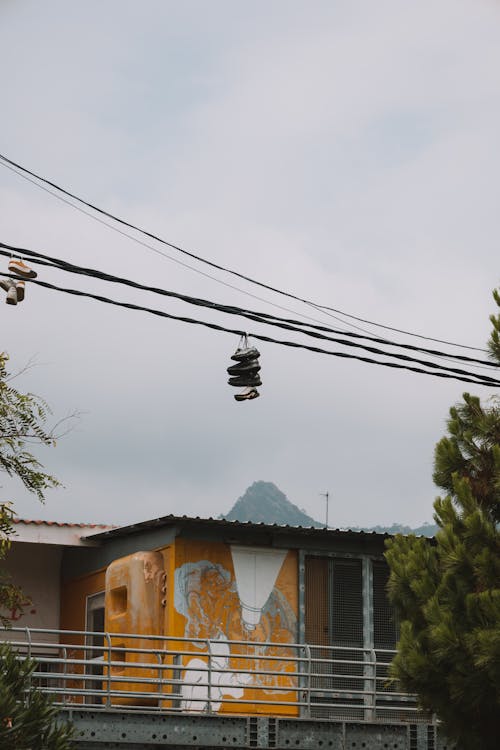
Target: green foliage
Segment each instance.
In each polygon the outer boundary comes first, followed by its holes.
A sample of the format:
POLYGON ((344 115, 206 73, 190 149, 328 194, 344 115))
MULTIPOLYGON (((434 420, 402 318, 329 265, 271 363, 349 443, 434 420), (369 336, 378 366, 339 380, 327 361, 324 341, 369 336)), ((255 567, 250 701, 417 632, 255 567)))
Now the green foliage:
POLYGON ((28 490, 36 495, 42 503, 45 498, 44 493, 47 489, 59 486, 58 480, 43 471, 43 467, 27 448, 30 443, 49 445, 55 445, 54 434, 45 428, 50 409, 40 397, 30 393, 22 394, 9 384, 9 378, 6 368, 7 355, 0 352, 0 469, 12 477, 17 476, 28 490))
POLYGON ((7 644, 0 644, 0 750, 63 750, 68 750, 74 746, 71 740, 73 730, 66 723, 58 723, 57 718, 58 709, 49 697, 36 688, 33 674, 36 670, 36 662, 30 659, 17 659, 14 650, 7 644))
MULTIPOLYGON (((492 324, 492 330, 488 344, 490 355, 494 362, 499 363, 500 361, 500 313, 497 315, 491 315, 490 320, 492 324)), ((500 290, 494 290, 493 294, 496 304, 500 309, 500 290)))
MULTIPOLYGON (((19 478, 27 490, 34 493, 42 503, 45 498, 45 491, 60 484, 56 478, 44 471, 42 466, 28 448, 30 444, 41 445, 55 445, 53 432, 46 428, 47 419, 50 414, 50 409, 42 399, 30 393, 21 393, 10 385, 10 378, 6 368, 8 356, 0 351, 0 469, 10 476, 19 478)), ((29 602, 18 587, 13 585, 8 576, 2 568, 1 563, 8 551, 13 530, 12 526, 14 514, 10 503, 0 499, 0 625, 7 626, 15 613, 21 613, 24 606, 29 602)))
POLYGON ((433 479, 438 487, 453 495, 453 482, 455 476, 466 478, 480 507, 496 522, 500 522, 500 403, 492 400, 486 408, 481 405, 479 398, 464 392, 463 397, 464 401, 450 409, 450 417, 447 424, 449 436, 442 438, 436 446, 433 479))
MULTIPOLYGON (((0 646, 0 750, 67 750, 74 745, 71 741, 72 730, 65 724, 59 725, 56 719, 57 711, 50 698, 37 689, 33 675, 36 669, 36 662, 27 659, 18 660, 8 643, 0 646)), ((42 466, 27 447, 31 444, 55 445, 54 434, 45 427, 50 411, 44 401, 31 393, 23 394, 11 386, 6 368, 7 355, 0 353, 0 469, 10 476, 19 478, 27 490, 34 493, 43 503, 46 489, 59 486, 58 480, 44 471, 42 466)), ((7 627, 16 614, 22 613, 23 607, 30 603, 20 589, 14 585, 1 567, 10 546, 13 529, 14 512, 11 503, 0 500, 0 624, 7 627)))
POLYGON ((0 504, 0 626, 8 627, 13 616, 18 612, 22 612, 24 606, 29 603, 22 591, 12 583, 9 576, 1 569, 1 562, 5 557, 10 547, 13 530, 12 524, 14 515, 13 509, 9 503, 0 504))
MULTIPOLYGON (((437 714, 449 739, 457 741, 461 750, 496 750, 500 733, 500 412, 498 400, 492 399, 485 408, 475 396, 464 394, 463 403, 451 408, 447 435, 436 445, 433 476, 436 484, 448 493, 435 501, 435 520, 439 528, 434 541, 413 536, 398 536, 388 542, 386 555, 391 571, 388 589, 390 599, 397 611, 401 625, 398 652, 392 666, 392 675, 400 681, 403 688, 417 694, 422 707, 437 714)), ((494 330, 488 346, 500 365, 500 349, 496 349, 500 327, 500 317, 493 318, 494 330)), ((495 300, 500 306, 500 297, 496 291, 495 300)))

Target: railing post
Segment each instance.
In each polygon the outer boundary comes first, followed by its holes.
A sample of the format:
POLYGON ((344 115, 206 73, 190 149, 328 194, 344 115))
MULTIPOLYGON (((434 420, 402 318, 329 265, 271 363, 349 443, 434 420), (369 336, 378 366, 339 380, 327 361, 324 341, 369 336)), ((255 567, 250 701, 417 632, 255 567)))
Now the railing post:
MULTIPOLYGON (((162 695, 163 693, 163 679, 162 658, 162 654, 159 650, 156 654, 158 661, 159 666, 158 671, 159 676, 158 689, 158 693, 162 695)), ((158 700, 160 701, 160 696, 158 696, 158 700)))
POLYGON ((31 659, 32 649, 32 643, 31 632, 29 627, 25 627, 27 639, 28 641, 28 649, 27 658, 31 659))
MULTIPOLYGON (((28 641, 28 647, 27 658, 31 660, 32 656, 32 640, 30 628, 26 626, 25 628, 28 641)), ((32 679, 31 672, 28 681, 28 693, 27 697, 29 702, 29 697, 31 693, 32 679)))
POLYGON ((376 655, 374 649, 365 648, 363 651, 363 674, 364 678, 363 682, 364 706, 364 721, 373 721, 375 716, 376 694, 376 655))
POLYGON ((66 693, 67 687, 67 681, 66 677, 67 673, 67 649, 64 645, 62 650, 63 664, 63 704, 66 705, 67 701, 67 697, 66 693))
POLYGON ((207 639, 208 666, 207 678, 208 682, 207 691, 207 711, 210 715, 212 712, 212 704, 211 706, 212 698, 212 659, 211 642, 207 639))
POLYGON ((107 684, 106 705, 107 709, 111 707, 111 670, 112 652, 111 639, 108 631, 104 635, 107 646, 108 665, 107 676, 107 684))
POLYGON ((371 657, 373 664, 372 670, 373 672, 373 678, 372 683, 373 683, 372 706, 372 720, 376 720, 377 702, 377 677, 378 673, 377 664, 377 657, 376 652, 373 648, 371 652, 371 657))
POLYGON ((308 643, 304 647, 306 655, 307 661, 306 684, 306 699, 307 703, 305 711, 306 711, 306 718, 311 719, 311 674, 312 670, 311 649, 308 643))

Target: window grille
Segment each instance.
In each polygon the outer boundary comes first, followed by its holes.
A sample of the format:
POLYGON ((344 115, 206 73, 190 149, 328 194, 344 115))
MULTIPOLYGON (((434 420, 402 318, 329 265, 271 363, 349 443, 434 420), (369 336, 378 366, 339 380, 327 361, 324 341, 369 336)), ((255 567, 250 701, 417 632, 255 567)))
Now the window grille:
POLYGON ((319 718, 339 717, 352 718, 362 718, 362 711, 363 699, 360 693, 363 689, 363 652, 355 649, 363 648, 363 630, 362 561, 358 559, 319 557, 306 557, 305 574, 305 620, 306 642, 320 647, 312 649, 312 671, 311 686, 314 691, 311 697, 312 715, 319 718))

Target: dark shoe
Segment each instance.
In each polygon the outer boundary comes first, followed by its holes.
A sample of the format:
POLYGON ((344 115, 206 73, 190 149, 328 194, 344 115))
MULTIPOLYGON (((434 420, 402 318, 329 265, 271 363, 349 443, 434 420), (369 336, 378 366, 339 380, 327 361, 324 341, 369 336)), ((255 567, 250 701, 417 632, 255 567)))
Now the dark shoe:
POLYGON ((248 362, 240 362, 227 368, 228 374, 233 375, 245 374, 250 373, 257 373, 261 368, 257 359, 253 360, 249 360, 248 362))
POLYGON ((254 387, 262 385, 260 378, 258 375, 253 376, 249 375, 241 375, 239 376, 232 377, 228 379, 228 384, 236 387, 254 387))
POLYGON ((250 387, 245 389, 242 393, 236 394, 234 396, 235 400, 240 401, 247 400, 251 400, 260 396, 260 393, 254 388, 250 387))
POLYGON ((237 361, 246 361, 260 357, 260 352, 254 347, 247 347, 245 348, 238 348, 236 352, 232 355, 231 359, 237 361))

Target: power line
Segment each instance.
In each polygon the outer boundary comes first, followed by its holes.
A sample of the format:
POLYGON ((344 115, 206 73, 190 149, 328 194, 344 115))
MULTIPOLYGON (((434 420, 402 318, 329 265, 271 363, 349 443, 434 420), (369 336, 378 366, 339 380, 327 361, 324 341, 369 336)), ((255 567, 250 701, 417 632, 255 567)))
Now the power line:
MULTIPOLYGON (((318 319, 295 311, 291 309, 261 297, 216 277, 174 257, 148 243, 143 241, 84 209, 41 184, 37 182, 8 164, 2 162, 0 154, 0 164, 31 184, 47 193, 61 202, 120 235, 148 249, 162 257, 169 260, 214 282, 264 303, 285 311, 300 315, 307 319, 320 322, 318 319)), ((366 329, 343 320, 311 303, 306 303, 322 314, 332 318, 343 324, 367 333, 366 329)), ((164 243, 177 249, 177 246, 164 243)))
MULTIPOLYGON (((333 312, 344 315, 353 319, 408 335, 448 345, 479 351, 487 351, 481 348, 468 346, 409 332, 405 330, 382 325, 366 319, 359 318, 326 305, 319 304, 272 286, 229 268, 216 263, 166 240, 89 202, 68 190, 15 162, 4 155, 0 154, 0 164, 13 167, 43 183, 50 186, 61 193, 122 225, 134 230, 158 242, 211 267, 242 279, 250 283, 261 287, 273 292, 301 302, 319 311, 329 315, 333 312)), ((147 246, 153 251, 163 255, 158 249, 147 246)), ((74 208, 78 208, 70 203, 74 208)), ((171 260, 170 256, 165 256, 171 260)))
MULTIPOLYGON (((224 304, 160 288, 142 284, 138 282, 94 269, 73 264, 67 261, 32 250, 0 242, 0 248, 5 248, 0 254, 9 257, 14 253, 22 256, 31 258, 32 262, 51 267, 71 273, 93 277, 104 281, 122 284, 145 291, 165 296, 176 298, 189 303, 208 307, 232 314, 246 313, 267 319, 295 325, 304 325, 315 330, 392 346, 445 358, 493 367, 497 367, 496 363, 463 355, 448 353, 407 344, 400 343, 367 335, 362 335, 347 331, 341 331, 330 327, 310 324, 299 320, 284 318, 266 313, 224 304)), ((383 352, 390 356, 390 352, 383 352)))
MULTIPOLYGON (((456 380, 469 383, 491 387, 500 387, 500 381, 469 373, 473 377, 465 377, 459 374, 458 370, 454 372, 430 371, 404 364, 393 362, 386 362, 362 356, 344 352, 336 352, 297 342, 277 339, 261 334, 253 333, 240 329, 230 328, 206 321, 187 317, 175 315, 151 308, 130 303, 117 301, 103 296, 79 290, 62 287, 43 281, 31 279, 27 282, 55 291, 75 296, 92 299, 99 302, 146 313, 169 319, 205 327, 220 332, 230 333, 239 336, 246 334, 259 341, 295 348, 336 357, 355 360, 390 368, 407 370, 415 373, 456 380)), ((19 280, 16 276, 2 273, 0 275, 19 280)))
MULTIPOLYGON (((346 346, 362 349, 370 353, 413 362, 435 369, 440 369, 466 375, 472 374, 466 371, 448 367, 405 355, 386 351, 373 347, 324 335, 324 333, 331 333, 357 339, 367 339, 376 343, 385 343, 385 340, 378 339, 350 332, 344 333, 324 326, 306 325, 314 330, 310 331, 297 327, 303 325, 300 320, 277 318, 261 312, 225 305, 200 298, 196 298, 176 292, 144 285, 134 281, 109 274, 93 269, 81 267, 59 259, 24 248, 17 247, 0 242, 0 247, 5 247, 4 251, 0 250, 0 254, 7 256, 13 252, 34 258, 39 263, 64 270, 71 273, 88 276, 109 282, 122 284, 135 288, 178 299, 191 304, 216 310, 227 314, 243 316, 253 321, 286 329, 319 339, 326 340, 346 346)), ((407 349, 421 351, 427 354, 442 356, 443 352, 419 348, 406 344, 391 344, 407 349)), ((459 355, 450 356, 465 361, 493 365, 485 361, 459 355)), ((483 376, 486 381, 489 376, 483 376)))
MULTIPOLYGON (((126 232, 110 223, 96 216, 40 184, 15 169, 4 163, 0 159, 0 165, 5 167, 23 179, 65 204, 109 229, 124 237, 170 261, 199 275, 225 287, 282 310, 296 314, 300 314, 295 311, 259 296, 216 277, 174 257, 126 232)), ((318 322, 318 320, 302 313, 301 317, 318 322)))

